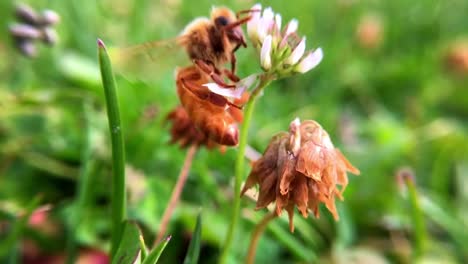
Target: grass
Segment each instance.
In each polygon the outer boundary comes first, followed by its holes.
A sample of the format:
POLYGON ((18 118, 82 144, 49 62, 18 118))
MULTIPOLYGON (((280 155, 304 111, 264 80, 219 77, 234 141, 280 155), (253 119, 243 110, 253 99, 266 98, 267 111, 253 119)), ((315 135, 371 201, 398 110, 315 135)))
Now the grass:
POLYGON ((109 130, 111 139, 112 153, 112 192, 111 196, 112 220, 111 256, 114 256, 117 250, 123 228, 123 224, 126 219, 126 205, 127 201, 125 179, 125 158, 123 136, 121 124, 119 104, 112 66, 104 44, 99 38, 97 41, 99 60, 101 71, 103 87, 105 91, 106 104, 109 126, 109 130))
MULTIPOLYGON (((440 263, 463 263, 468 261, 467 243, 468 129, 466 121, 468 114, 467 76, 452 71, 446 64, 446 53, 455 41, 468 36, 467 1, 428 1, 414 3, 403 0, 390 1, 298 1, 293 4, 276 0, 265 3, 283 14, 284 22, 294 17, 299 19, 299 33, 307 35, 308 47, 322 47, 325 55, 322 63, 310 73, 272 83, 256 103, 247 143, 262 152, 273 134, 286 128, 294 117, 317 120, 330 134, 334 142, 361 171, 360 177, 350 177, 350 183, 339 206, 340 222, 336 223, 325 209, 319 219, 302 219, 296 214, 296 232, 290 235, 286 219, 282 217, 270 223, 258 243, 256 263, 291 263, 377 257, 396 263, 411 263, 416 240, 424 246, 418 260, 432 259, 440 263), (361 46, 355 30, 365 15, 379 16, 384 29, 381 45, 371 49, 361 46), (400 192, 395 173, 404 166, 411 167, 415 175, 414 188, 421 214, 411 214, 414 205, 400 192)), ((24 1, 39 9, 51 8, 60 13, 63 20, 56 26, 61 40, 54 48, 39 46, 40 56, 34 60, 26 59, 16 52, 7 32, 7 25, 13 22, 12 1, 0 1, 0 242, 15 230, 14 219, 29 207, 32 199, 41 193, 41 204, 53 204, 45 223, 54 227, 50 231, 26 224, 11 246, 27 239, 35 241, 45 255, 65 254, 65 242, 71 235, 76 243, 78 258, 88 247, 106 252, 110 249, 110 186, 113 167, 104 93, 102 89, 95 40, 102 37, 109 49, 142 41, 175 36, 194 17, 208 14, 212 1, 128 1, 122 0, 106 1, 24 1), (72 221, 79 197, 79 224, 74 232, 66 232, 64 226, 72 221), (76 190, 86 176, 88 183, 86 200, 76 190)), ((116 73, 125 156, 128 198, 127 216, 138 223, 148 245, 152 243, 187 151, 168 144, 169 134, 164 122, 165 115, 178 104, 173 75, 177 55, 162 54, 159 61, 138 61, 130 74, 124 69, 116 73)), ((183 261, 199 209, 203 206, 203 218, 200 263, 217 263, 232 213, 234 169, 237 149, 228 149, 224 154, 200 148, 193 163, 181 200, 173 215, 168 231, 173 236, 160 258, 160 263, 179 263, 183 261)), ((226 263, 238 263, 244 261, 252 231, 265 212, 255 212, 253 202, 243 197, 235 242, 232 246, 226 263)), ((257 70, 259 65, 251 59, 254 55, 252 48, 238 51, 239 76, 245 76, 257 70)), ((220 1, 236 10, 250 8, 252 1, 220 1)), ((5 253, 0 261, 12 259, 5 253)), ((24 247, 18 254, 28 254, 24 247)))

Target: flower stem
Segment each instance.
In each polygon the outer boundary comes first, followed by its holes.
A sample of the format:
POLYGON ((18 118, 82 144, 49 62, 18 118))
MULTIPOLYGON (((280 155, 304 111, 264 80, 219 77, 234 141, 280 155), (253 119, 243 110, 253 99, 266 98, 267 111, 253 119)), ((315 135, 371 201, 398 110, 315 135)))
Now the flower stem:
POLYGON ((169 221, 176 206, 178 202, 182 191, 186 181, 188 177, 188 173, 190 169, 192 161, 197 149, 197 145, 191 145, 186 155, 184 163, 180 172, 178 178, 176 185, 173 190, 168 204, 161 221, 159 231, 157 237, 154 242, 154 247, 161 241, 166 232, 169 221))
POLYGON ((414 179, 410 177, 406 177, 404 180, 408 190, 410 203, 412 208, 412 215, 411 215, 414 228, 414 235, 415 233, 414 241, 414 245, 415 249, 414 253, 414 257, 417 258, 421 257, 425 253, 426 247, 427 237, 428 237, 426 229, 426 225, 424 219, 424 215, 420 205, 419 196, 417 189, 414 182, 414 179))
POLYGON ((248 252, 245 263, 249 264, 253 264, 255 259, 256 251, 258 243, 259 240, 268 223, 272 220, 276 218, 277 216, 276 212, 271 212, 264 216, 264 217, 255 227, 252 234, 248 252))
POLYGON ((253 91, 246 105, 243 123, 240 133, 239 147, 236 159, 235 168, 234 200, 230 225, 229 225, 222 252, 219 263, 226 263, 226 262, 231 245, 234 238, 234 234, 236 229, 240 211, 241 197, 240 198, 241 184, 243 179, 245 160, 245 154, 248 137, 248 132, 253 113, 256 100, 262 89, 268 85, 272 81, 272 76, 268 74, 260 75, 260 80, 257 86, 253 91))
POLYGON ((124 221, 126 217, 126 204, 125 181, 125 158, 123 138, 120 119, 120 114, 114 77, 109 57, 104 44, 101 40, 98 40, 98 50, 102 81, 105 93, 108 119, 111 138, 112 152, 112 166, 113 170, 111 202, 112 218, 111 252, 112 259, 117 251, 123 228, 124 221))

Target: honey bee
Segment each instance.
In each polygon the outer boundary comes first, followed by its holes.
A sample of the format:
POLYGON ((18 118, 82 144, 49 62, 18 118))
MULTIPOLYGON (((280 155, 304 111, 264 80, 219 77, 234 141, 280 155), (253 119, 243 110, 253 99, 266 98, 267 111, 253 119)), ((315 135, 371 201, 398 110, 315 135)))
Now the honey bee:
POLYGON ((232 103, 222 96, 211 92, 202 85, 208 82, 208 75, 204 74, 197 66, 193 65, 177 70, 176 79, 177 92, 182 105, 185 109, 190 118, 196 127, 205 134, 209 138, 219 144, 229 146, 234 146, 238 144, 239 136, 239 130, 237 124, 241 122, 243 117, 243 112, 233 103, 242 103, 247 99, 246 96, 232 103))
POLYGON ((241 11, 236 14, 231 10, 225 7, 218 7, 212 9, 210 18, 197 18, 187 25, 179 37, 172 40, 149 42, 130 48, 131 53, 145 51, 162 46, 172 47, 174 43, 184 48, 193 64, 184 68, 177 70, 176 75, 177 92, 182 105, 197 128, 218 144, 230 146, 234 146, 238 144, 239 133, 237 124, 242 118, 242 112, 237 104, 242 102, 242 99, 232 102, 225 97, 211 92, 203 85, 211 80, 226 89, 233 88, 240 79, 236 74, 236 61, 235 52, 241 47, 247 47, 241 25, 251 20, 251 15, 240 19, 240 15, 257 11, 255 10, 247 10, 241 11), (223 68, 229 61, 231 69, 223 68), (232 82, 228 84, 225 80, 226 78, 232 82))
MULTIPOLYGON (((121 55, 126 56, 143 53, 150 54, 149 51, 160 50, 162 46, 172 50, 178 46, 183 47, 192 63, 196 65, 202 71, 210 76, 212 80, 222 87, 228 88, 232 88, 236 85, 226 83, 222 78, 225 77, 234 82, 238 82, 239 78, 236 74, 236 61, 235 52, 241 47, 247 46, 241 26, 250 20, 251 16, 240 18, 242 14, 258 11, 256 10, 245 10, 235 13, 231 10, 225 7, 213 7, 210 18, 202 17, 197 18, 188 24, 178 37, 171 39, 159 41, 151 41, 127 48, 124 48, 121 55), (224 65, 230 61, 231 70, 224 69, 224 65)), ((157 61, 157 58, 152 59, 157 61)))

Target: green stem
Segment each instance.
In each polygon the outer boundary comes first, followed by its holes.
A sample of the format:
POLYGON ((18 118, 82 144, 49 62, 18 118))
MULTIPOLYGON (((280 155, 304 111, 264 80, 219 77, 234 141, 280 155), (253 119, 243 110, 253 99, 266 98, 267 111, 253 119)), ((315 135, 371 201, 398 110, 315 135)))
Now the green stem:
POLYGON ((414 230, 414 237, 415 235, 414 242, 415 249, 414 256, 416 258, 421 257, 424 253, 426 248, 426 244, 427 238, 426 227, 424 219, 424 215, 420 205, 419 197, 414 181, 411 177, 405 177, 405 183, 407 187, 409 194, 409 199, 411 204, 412 210, 412 219, 414 230))
POLYGON ((236 159, 235 168, 234 200, 230 225, 229 224, 228 232, 224 244, 222 252, 219 263, 226 263, 229 252, 237 225, 240 212, 241 196, 240 198, 241 184, 243 179, 245 160, 245 153, 248 137, 248 132, 253 113, 256 100, 262 89, 268 85, 272 81, 272 76, 268 74, 260 75, 260 80, 257 86, 252 93, 249 100, 246 105, 243 123, 240 133, 240 138, 238 151, 236 159))
POLYGON ((116 87, 111 65, 104 43, 100 40, 98 40, 99 61, 100 63, 101 73, 105 94, 107 110, 112 147, 112 162, 113 169, 111 202, 112 212, 112 223, 111 246, 111 257, 113 257, 117 251, 123 227, 123 224, 126 217, 125 175, 124 165, 125 166, 124 146, 120 118, 119 108, 116 91, 116 87))

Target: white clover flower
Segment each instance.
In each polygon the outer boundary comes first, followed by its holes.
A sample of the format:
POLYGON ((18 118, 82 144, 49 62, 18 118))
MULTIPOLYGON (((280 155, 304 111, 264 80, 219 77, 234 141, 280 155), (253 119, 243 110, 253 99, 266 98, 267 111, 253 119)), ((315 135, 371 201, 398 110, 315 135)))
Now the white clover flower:
POLYGON ((271 68, 271 60, 272 40, 272 36, 270 35, 268 35, 265 39, 262 45, 260 55, 260 59, 262 68, 267 71, 271 68))
POLYGON ((323 57, 323 52, 321 48, 317 48, 314 52, 309 52, 302 60, 299 64, 297 64, 294 70, 295 71, 300 73, 304 73, 316 67, 321 61, 323 57))
POLYGON ((260 52, 260 63, 264 71, 270 71, 280 77, 288 76, 294 73, 304 73, 315 67, 321 60, 323 56, 322 50, 318 49, 313 52, 306 52, 306 38, 298 35, 297 31, 299 22, 295 19, 291 19, 282 30, 282 18, 280 14, 275 13, 270 6, 262 10, 261 4, 256 4, 251 9, 259 12, 253 12, 251 21, 248 22, 247 27, 248 35, 254 44, 254 47, 260 52))

